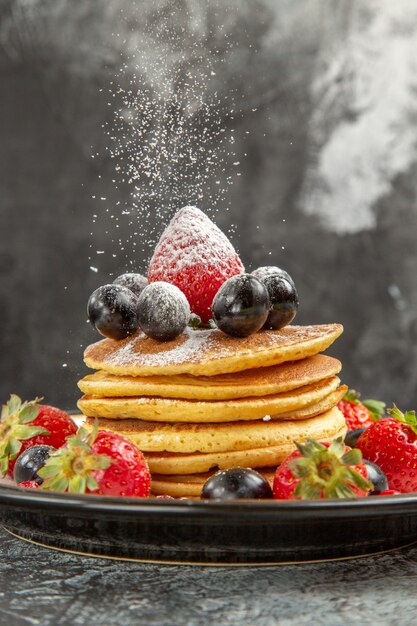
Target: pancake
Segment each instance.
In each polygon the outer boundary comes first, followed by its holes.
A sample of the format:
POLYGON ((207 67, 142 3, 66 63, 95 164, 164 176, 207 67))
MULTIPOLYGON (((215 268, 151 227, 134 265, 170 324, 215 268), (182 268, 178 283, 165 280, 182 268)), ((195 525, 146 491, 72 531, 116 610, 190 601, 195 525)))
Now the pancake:
POLYGON ((221 452, 180 454, 165 452, 149 452, 145 453, 151 473, 180 475, 207 472, 214 468, 225 469, 232 467, 267 467, 276 466, 284 460, 295 448, 293 441, 304 442, 309 438, 313 438, 323 442, 329 442, 339 436, 344 436, 347 430, 345 420, 342 413, 335 407, 331 411, 327 412, 316 418, 288 424, 292 427, 291 439, 273 446, 221 452))
POLYGON ((167 424, 159 422, 148 422, 140 420, 99 420, 99 428, 109 430, 129 438, 142 452, 169 452, 173 453, 214 452, 225 452, 281 445, 294 442, 294 433, 300 432, 300 427, 321 432, 324 418, 320 415, 307 420, 291 421, 271 420, 242 421, 218 423, 183 423, 167 424))
POLYGON ((280 394, 272 394, 268 396, 221 401, 204 401, 172 399, 155 397, 123 398, 99 398, 92 396, 85 396, 78 401, 78 407, 87 417, 98 417, 110 419, 124 419, 131 418, 149 421, 172 422, 230 422, 238 420, 261 419, 265 416, 277 416, 282 413, 303 408, 319 401, 338 388, 340 381, 338 377, 333 377, 280 394))
MULTIPOLYGON (((186 497, 200 497, 202 488, 204 484, 215 472, 214 471, 205 473, 186 475, 166 475, 154 474, 152 477, 151 488, 153 495, 169 495, 175 498, 186 497)), ((263 475, 272 486, 275 473, 275 468, 258 468, 257 471, 263 475)))
POLYGON ((152 376, 144 377, 118 376, 101 371, 86 376, 77 384, 84 394, 105 397, 155 396, 196 400, 223 400, 257 396, 264 396, 291 390, 339 374, 342 364, 336 359, 320 354, 301 360, 229 374, 222 374, 214 376, 194 376, 187 374, 181 374, 174 376, 152 376))
POLYGON ((102 370, 117 375, 142 376, 190 374, 208 376, 236 372, 259 367, 266 367, 315 355, 329 347, 342 332, 343 328, 339 323, 313 326, 287 326, 278 331, 264 330, 244 338, 231 337, 218 330, 195 330, 188 328, 177 338, 168 342, 160 342, 149 337, 141 332, 120 341, 105 339, 89 346, 84 353, 85 364, 93 369, 102 370))

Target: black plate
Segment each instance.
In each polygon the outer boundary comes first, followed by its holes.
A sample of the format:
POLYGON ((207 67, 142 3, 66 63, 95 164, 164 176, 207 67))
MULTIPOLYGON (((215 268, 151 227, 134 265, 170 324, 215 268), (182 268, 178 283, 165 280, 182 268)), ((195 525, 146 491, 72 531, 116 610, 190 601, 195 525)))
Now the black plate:
POLYGON ((0 521, 7 530, 21 537, 55 548, 110 557, 166 562, 227 563, 233 564, 294 562, 353 557, 391 549, 417 541, 417 494, 363 498, 355 500, 299 501, 264 501, 214 502, 119 498, 38 492, 0 484, 0 521))

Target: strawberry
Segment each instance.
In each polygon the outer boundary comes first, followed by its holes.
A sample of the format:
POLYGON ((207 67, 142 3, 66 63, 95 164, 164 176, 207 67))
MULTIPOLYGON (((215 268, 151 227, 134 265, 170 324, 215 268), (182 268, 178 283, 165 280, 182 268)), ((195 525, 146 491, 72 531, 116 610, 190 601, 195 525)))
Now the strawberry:
POLYGON ((368 460, 377 464, 385 474, 388 480, 389 488, 404 493, 417 491, 417 420, 415 411, 410 411, 403 413, 395 406, 387 411, 390 416, 373 424, 360 436, 356 445, 361 450, 364 457, 368 460))
POLYGON ((106 430, 98 431, 97 422, 90 433, 85 427, 81 427, 76 434, 70 437, 65 445, 50 456, 38 473, 44 480, 40 489, 74 493, 86 493, 99 495, 122 496, 147 497, 150 492, 150 472, 146 461, 141 451, 128 439, 121 435, 106 430))
POLYGON ((22 402, 18 396, 12 394, 7 404, 3 406, 0 421, 0 474, 3 478, 7 474, 12 476, 15 463, 19 455, 25 450, 35 445, 47 445, 58 449, 64 444, 68 436, 73 435, 77 429, 76 425, 64 411, 51 406, 39 404, 40 398, 27 402, 22 402))
POLYGON ((380 496, 387 495, 400 495, 400 492, 396 490, 392 489, 388 489, 384 491, 383 491, 378 494, 375 494, 380 496))
POLYGON ((18 484, 19 487, 30 489, 39 489, 40 486, 39 485, 36 481, 25 481, 18 484))
POLYGON ((235 275, 244 272, 244 266, 229 240, 211 220, 198 209, 188 206, 177 212, 163 233, 156 247, 148 269, 148 282, 164 281, 176 285, 186 296, 190 306, 191 312, 199 316, 204 323, 208 322, 211 317, 211 307, 213 299, 221 285, 228 279, 235 275))
POLYGON ((344 415, 349 431, 355 430, 359 428, 367 427, 380 419, 384 414, 386 404, 383 402, 372 400, 359 401, 360 394, 353 389, 349 389, 341 401, 337 405, 339 409, 344 415))
POLYGON ((296 443, 297 448, 279 467, 276 472, 273 485, 274 499, 307 499, 340 498, 367 496, 372 486, 368 479, 365 465, 362 460, 362 455, 358 449, 351 449, 344 445, 342 438, 338 438, 330 444, 321 443, 309 438, 305 444, 296 443))

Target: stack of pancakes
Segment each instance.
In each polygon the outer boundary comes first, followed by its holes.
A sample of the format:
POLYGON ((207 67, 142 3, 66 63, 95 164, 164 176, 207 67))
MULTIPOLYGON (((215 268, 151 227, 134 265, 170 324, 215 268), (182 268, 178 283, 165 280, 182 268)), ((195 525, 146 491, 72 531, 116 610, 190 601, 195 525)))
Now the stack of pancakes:
POLYGON ((311 437, 326 442, 346 432, 344 417, 336 406, 346 390, 337 376, 341 368, 339 360, 321 354, 343 331, 341 324, 314 326, 288 326, 278 331, 262 331, 242 339, 232 338, 217 330, 187 330, 173 341, 161 343, 141 333, 120 341, 106 339, 87 347, 85 354, 85 364, 98 371, 82 379, 78 384, 84 395, 77 405, 87 418, 99 418, 99 428, 123 434, 135 443, 145 454, 152 474, 152 493, 183 497, 198 496, 205 481, 214 470, 235 467, 249 467, 259 469, 270 480, 276 467, 294 448, 294 441, 302 442, 311 437))

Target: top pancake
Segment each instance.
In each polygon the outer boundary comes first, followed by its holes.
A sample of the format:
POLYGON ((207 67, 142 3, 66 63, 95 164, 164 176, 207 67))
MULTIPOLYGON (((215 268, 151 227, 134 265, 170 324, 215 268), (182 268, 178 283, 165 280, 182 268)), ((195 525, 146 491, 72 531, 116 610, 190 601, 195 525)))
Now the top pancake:
POLYGON ((340 323, 310 326, 288 326, 276 331, 264 330, 244 338, 231 337, 218 330, 195 330, 188 328, 177 338, 168 342, 160 342, 151 338, 140 332, 121 341, 106 339, 91 345, 85 351, 84 358, 86 365, 92 368, 123 376, 145 376, 186 374, 210 376, 243 371, 248 369, 271 366, 290 361, 300 360, 318 353, 328 348, 344 330, 340 323))
POLYGON ((104 397, 161 396, 159 397, 205 400, 222 400, 267 395, 284 392, 334 376, 341 370, 341 363, 337 359, 321 354, 301 360, 229 374, 222 374, 215 376, 193 376, 189 374, 181 374, 174 376, 149 376, 145 377, 119 376, 101 371, 86 376, 77 384, 82 391, 89 396, 104 397))

